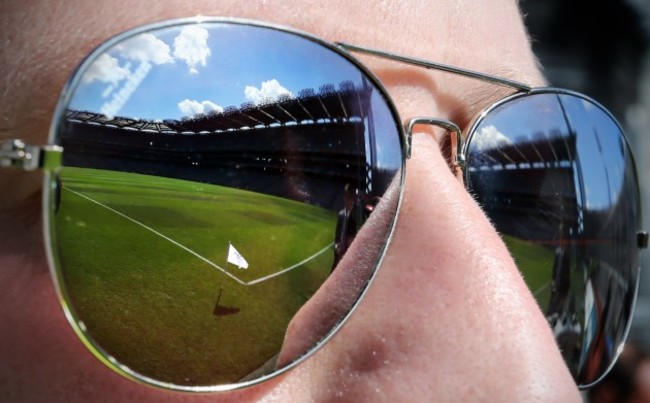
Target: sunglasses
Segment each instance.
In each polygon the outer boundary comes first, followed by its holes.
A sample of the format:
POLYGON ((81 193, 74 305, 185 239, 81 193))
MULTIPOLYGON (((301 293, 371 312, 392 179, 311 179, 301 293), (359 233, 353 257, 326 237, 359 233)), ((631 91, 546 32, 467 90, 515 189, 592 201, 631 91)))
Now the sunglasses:
POLYGON ((203 18, 167 22, 135 29, 107 41, 87 57, 66 85, 54 115, 48 146, 28 145, 19 140, 2 141, 1 165, 44 170, 44 223, 48 257, 62 306, 74 330, 95 356, 118 373, 143 383, 173 390, 206 392, 235 389, 261 382, 297 365, 331 337, 349 317, 373 279, 397 219, 405 166, 414 125, 438 125, 450 133, 452 169, 461 170, 466 186, 502 236, 552 328, 567 365, 581 389, 600 381, 616 361, 630 326, 639 285, 639 252, 648 244, 648 234, 640 229, 641 208, 634 159, 621 127, 604 107, 584 95, 562 89, 538 88, 481 73, 346 44, 329 43, 305 33, 251 21, 203 18), (465 130, 444 119, 412 118, 404 125, 383 85, 354 57, 354 53, 461 75, 512 89, 512 93, 481 112, 465 130))

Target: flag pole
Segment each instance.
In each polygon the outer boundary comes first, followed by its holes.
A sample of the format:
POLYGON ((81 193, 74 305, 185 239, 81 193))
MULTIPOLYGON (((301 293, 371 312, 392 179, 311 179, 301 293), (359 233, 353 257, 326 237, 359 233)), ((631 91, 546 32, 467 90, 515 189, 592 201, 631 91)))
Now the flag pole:
POLYGON ((213 312, 214 315, 219 316, 220 314, 219 305, 222 294, 223 289, 221 287, 218 296, 213 312))

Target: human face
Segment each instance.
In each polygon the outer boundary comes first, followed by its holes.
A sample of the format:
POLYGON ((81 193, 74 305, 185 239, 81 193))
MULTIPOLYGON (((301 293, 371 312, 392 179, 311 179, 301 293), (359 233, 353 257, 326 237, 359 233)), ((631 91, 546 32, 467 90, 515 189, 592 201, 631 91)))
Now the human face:
MULTIPOLYGON (((498 235, 450 169, 439 147, 443 134, 435 131, 415 135, 399 220, 382 266, 368 294, 346 326, 314 356, 284 376, 246 390, 213 396, 189 396, 149 389, 120 378, 91 358, 70 330, 56 302, 43 253, 38 208, 41 175, 0 171, 1 188, 13 190, 0 201, 3 244, 0 248, 0 281, 3 285, 0 342, 2 392, 9 400, 71 400, 110 395, 110 400, 218 399, 328 399, 341 397, 353 400, 408 396, 416 401, 434 396, 441 400, 532 398, 567 401, 579 397, 544 318, 498 235)), ((305 30, 332 41, 353 42, 508 77, 533 85, 543 84, 514 1, 475 2, 466 6, 457 1, 361 4, 259 1, 242 6, 241 2, 169 2, 152 8, 147 2, 80 2, 57 5, 42 3, 4 5, 1 19, 5 32, 5 90, 2 94, 2 138, 21 137, 33 143, 43 143, 57 96, 70 71, 91 48, 123 29, 160 19, 200 14, 256 18, 305 30)), ((401 116, 435 116, 465 126, 478 111, 504 95, 504 91, 474 80, 371 60, 368 64, 391 93, 401 116)))

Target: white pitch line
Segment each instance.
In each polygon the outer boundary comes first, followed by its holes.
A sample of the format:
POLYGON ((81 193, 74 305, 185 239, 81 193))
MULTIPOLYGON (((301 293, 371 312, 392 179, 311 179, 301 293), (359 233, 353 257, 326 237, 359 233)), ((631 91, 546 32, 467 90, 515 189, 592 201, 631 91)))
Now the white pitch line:
POLYGON ((280 275, 285 273, 296 268, 313 259, 320 255, 329 249, 334 244, 333 242, 328 245, 322 249, 311 256, 289 267, 277 272, 246 283, 246 285, 253 285, 280 275))
POLYGON ((244 282, 221 267, 189 248, 172 239, 141 222, 104 204, 78 192, 72 190, 64 186, 64 189, 90 201, 144 228, 170 242, 205 262, 211 266, 219 270, 240 284, 246 286, 254 285, 278 276, 294 269, 317 257, 331 248, 334 243, 332 242, 319 251, 307 258, 289 267, 272 274, 248 282, 244 282))
POLYGON ((104 208, 148 230, 200 259, 215 268, 219 270, 240 284, 247 285, 250 283, 246 283, 211 261, 189 248, 166 236, 143 223, 124 214, 89 197, 65 187, 63 188, 104 208))
POLYGON ((548 282, 547 282, 539 288, 533 292, 533 296, 537 297, 538 295, 539 294, 544 291, 551 285, 551 281, 550 281, 548 282))

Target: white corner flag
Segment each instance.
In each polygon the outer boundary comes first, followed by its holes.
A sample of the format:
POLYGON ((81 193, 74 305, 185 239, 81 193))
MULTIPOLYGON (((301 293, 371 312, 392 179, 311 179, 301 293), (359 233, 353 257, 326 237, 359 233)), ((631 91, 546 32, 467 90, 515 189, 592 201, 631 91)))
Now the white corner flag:
POLYGON ((249 265, 248 263, 240 253, 234 248, 232 244, 229 243, 227 262, 232 264, 238 266, 239 269, 247 269, 249 265))

